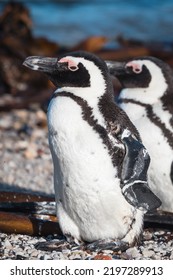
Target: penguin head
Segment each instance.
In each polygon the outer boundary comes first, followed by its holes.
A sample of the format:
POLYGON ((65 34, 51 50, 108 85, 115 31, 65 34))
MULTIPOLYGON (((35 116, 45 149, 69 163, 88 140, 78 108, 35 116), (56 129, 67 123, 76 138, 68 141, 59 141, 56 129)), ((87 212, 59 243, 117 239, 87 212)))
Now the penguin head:
POLYGON ((133 60, 130 60, 126 62, 106 62, 110 73, 118 78, 122 85, 122 87, 126 89, 123 93, 123 97, 130 98, 148 103, 152 103, 157 101, 164 95, 167 90, 169 84, 173 82, 172 75, 172 71, 170 67, 165 63, 157 58, 151 57, 140 57, 133 60))
POLYGON ((108 69, 104 61, 98 57, 92 54, 87 52, 80 51, 78 52, 74 52, 57 58, 43 57, 32 56, 27 58, 26 59, 23 64, 33 70, 44 72, 57 88, 61 88, 61 91, 67 91, 85 98, 84 95, 90 92, 98 97, 102 95, 105 91, 108 86, 112 86, 110 77, 108 69))

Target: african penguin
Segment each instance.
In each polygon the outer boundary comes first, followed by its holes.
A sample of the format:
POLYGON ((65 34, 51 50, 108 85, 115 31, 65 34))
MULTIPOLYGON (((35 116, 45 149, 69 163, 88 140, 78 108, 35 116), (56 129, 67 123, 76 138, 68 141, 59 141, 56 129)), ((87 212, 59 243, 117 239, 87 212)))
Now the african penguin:
POLYGON ((91 53, 83 52, 74 52, 58 58, 34 57, 28 57, 23 64, 31 69, 45 72, 57 88, 50 102, 48 109, 48 118, 49 140, 54 167, 54 183, 57 206, 57 214, 62 232, 66 235, 72 236, 75 240, 91 242, 104 240, 120 240, 132 244, 140 235, 143 223, 143 216, 145 212, 160 206, 160 201, 148 187, 147 182, 147 171, 149 163, 149 156, 140 139, 138 132, 127 116, 113 101, 113 89, 110 75, 105 62, 91 53))
POLYGON ((161 209, 167 211, 173 212, 173 72, 170 66, 157 58, 151 57, 141 57, 125 62, 107 62, 110 72, 118 78, 124 88, 120 93, 118 102, 120 106, 127 114, 138 130, 142 138, 142 140, 149 153, 151 158, 151 162, 148 174, 149 176, 149 185, 154 193, 161 199, 162 203, 161 209))

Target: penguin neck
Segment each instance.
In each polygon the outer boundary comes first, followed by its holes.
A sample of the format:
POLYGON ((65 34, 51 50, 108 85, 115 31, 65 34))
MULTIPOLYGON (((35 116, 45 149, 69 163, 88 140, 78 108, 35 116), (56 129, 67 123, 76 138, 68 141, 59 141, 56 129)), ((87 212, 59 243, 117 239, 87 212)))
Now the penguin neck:
POLYGON ((89 87, 85 88, 67 87, 64 87, 57 89, 54 94, 54 97, 64 95, 68 96, 75 100, 77 97, 78 101, 80 99, 87 103, 87 105, 91 108, 93 117, 97 120, 98 124, 102 125, 104 127, 106 126, 105 121, 100 105, 103 99, 106 100, 107 104, 109 104, 109 102, 113 101, 113 89, 112 87, 112 92, 110 87, 101 87, 99 92, 99 86, 96 91, 94 88, 89 87))
MULTIPOLYGON (((98 92, 93 90, 89 87, 84 88, 72 87, 63 87, 56 90, 55 93, 56 94, 60 96, 62 92, 68 93, 74 96, 78 97, 87 102, 89 106, 93 108, 93 107, 97 107, 97 105, 99 101, 100 96, 96 93, 98 92)), ((101 95, 105 93, 102 90, 101 95)))
POLYGON ((113 86, 112 88, 111 83, 108 79, 108 81, 102 77, 104 76, 101 75, 94 78, 91 76, 90 82, 90 86, 86 87, 81 87, 83 86, 78 87, 66 86, 59 88, 55 91, 55 94, 60 95, 61 95, 62 92, 67 92, 73 94, 73 95, 81 98, 87 102, 89 106, 93 108, 98 106, 99 101, 105 94, 109 96, 112 94, 113 96, 113 86))
POLYGON ((155 89, 151 87, 147 88, 126 88, 121 91, 119 99, 132 99, 138 102, 140 102, 144 104, 148 104, 153 105, 156 103, 160 102, 160 99, 166 91, 167 89, 167 85, 165 84, 160 87, 155 88, 155 89))

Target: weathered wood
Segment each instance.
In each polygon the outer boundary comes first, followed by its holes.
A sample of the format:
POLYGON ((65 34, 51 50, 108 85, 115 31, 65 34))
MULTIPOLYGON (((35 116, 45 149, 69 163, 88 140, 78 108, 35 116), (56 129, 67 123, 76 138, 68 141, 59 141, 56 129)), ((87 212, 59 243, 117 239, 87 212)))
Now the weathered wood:
POLYGON ((30 214, 48 215, 52 215, 56 216, 56 212, 55 203, 54 201, 43 201, 41 202, 4 202, 0 202, 0 211, 13 212, 18 212, 30 214))
POLYGON ((173 213, 162 211, 158 211, 154 213, 149 213, 145 215, 144 220, 145 224, 144 222, 145 227, 157 227, 162 228, 173 229, 173 213))
POLYGON ((43 201, 55 201, 54 196, 32 194, 16 192, 11 192, 1 191, 0 194, 0 202, 9 202, 7 203, 14 202, 31 202, 38 201, 36 202, 43 201))
POLYGON ((0 211, 0 232, 7 233, 25 234, 27 235, 46 236, 50 234, 57 234, 62 235, 58 222, 50 221, 43 219, 37 218, 33 216, 28 216, 20 214, 3 212, 0 211))

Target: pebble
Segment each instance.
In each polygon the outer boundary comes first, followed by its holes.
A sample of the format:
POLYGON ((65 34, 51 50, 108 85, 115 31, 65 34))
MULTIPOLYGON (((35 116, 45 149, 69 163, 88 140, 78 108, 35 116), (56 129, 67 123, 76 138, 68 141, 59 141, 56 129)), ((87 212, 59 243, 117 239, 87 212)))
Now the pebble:
POLYGON ((28 148, 24 151, 24 155, 26 158, 27 159, 34 159, 38 156, 37 149, 37 145, 34 143, 29 143, 28 148))
POLYGON ((36 112, 37 124, 42 127, 47 127, 47 117, 44 111, 40 110, 39 110, 36 112))
POLYGON ((24 140, 19 140, 19 141, 15 143, 15 150, 18 151, 27 149, 28 145, 28 141, 24 140))
POLYGON ((155 252, 152 250, 147 249, 149 248, 145 248, 142 252, 142 253, 145 258, 149 258, 153 256, 154 254, 155 256, 155 252))
POLYGON ((43 258, 43 260, 51 260, 52 258, 48 255, 44 255, 43 258))
POLYGON ((146 231, 143 238, 145 239, 143 240, 151 240, 152 236, 152 233, 148 231, 146 231))
POLYGON ((108 255, 104 254, 97 254, 94 258, 94 260, 112 260, 112 257, 108 255))
POLYGON ((139 252, 137 248, 135 247, 131 247, 133 248, 130 248, 126 250, 126 254, 131 258, 135 258, 139 256, 139 252))
POLYGON ((172 251, 170 256, 170 260, 173 260, 173 251, 172 251))
POLYGON ((38 251, 36 250, 32 250, 32 252, 30 254, 31 257, 37 257, 38 255, 38 251))
POLYGON ((7 249, 12 249, 13 248, 11 243, 10 243, 8 239, 6 239, 4 243, 4 247, 7 249))

